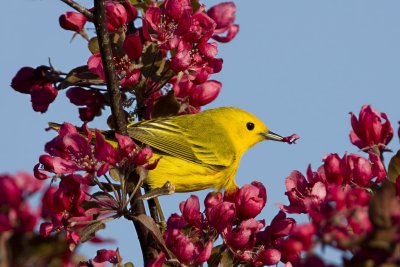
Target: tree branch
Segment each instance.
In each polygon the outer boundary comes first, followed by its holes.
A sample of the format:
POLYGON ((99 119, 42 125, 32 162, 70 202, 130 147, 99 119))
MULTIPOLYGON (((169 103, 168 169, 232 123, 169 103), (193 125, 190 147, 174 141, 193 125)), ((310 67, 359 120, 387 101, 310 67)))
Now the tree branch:
MULTIPOLYGON (((111 111, 114 122, 116 132, 122 134, 127 134, 127 128, 125 114, 121 102, 121 95, 119 89, 119 83, 116 76, 113 59, 111 43, 107 29, 106 20, 105 4, 106 0, 94 0, 94 12, 93 21, 95 25, 101 56, 107 84, 107 89, 109 93, 111 111)), ((152 258, 151 249, 151 245, 153 242, 149 230, 143 225, 134 221, 134 224, 142 250, 144 265, 152 258)), ((137 190, 131 202, 131 210, 135 215, 146 214, 143 202, 140 198, 141 194, 140 190, 137 190)), ((71 0, 64 0, 69 2, 71 0)), ((131 176, 135 175, 133 172, 131 176)))
POLYGON ((119 89, 119 83, 116 76, 115 72, 115 68, 113 60, 112 50, 111 43, 107 29, 106 21, 105 6, 105 0, 94 0, 94 22, 98 39, 99 46, 106 80, 107 85, 107 89, 109 93, 110 97, 110 105, 115 127, 116 132, 122 134, 126 134, 126 123, 125 114, 121 102, 121 95, 119 89))
POLYGON ((87 19, 91 21, 93 20, 93 16, 92 12, 91 12, 87 9, 81 5, 72 0, 60 0, 65 3, 79 12, 84 15, 87 19))

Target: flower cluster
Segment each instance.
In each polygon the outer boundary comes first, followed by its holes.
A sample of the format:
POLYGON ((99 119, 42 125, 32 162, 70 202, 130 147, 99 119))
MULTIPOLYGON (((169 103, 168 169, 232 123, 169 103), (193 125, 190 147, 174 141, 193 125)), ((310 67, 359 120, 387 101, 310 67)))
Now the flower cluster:
POLYGON ((0 186, 2 189, 2 194, 0 194, 0 233, 11 231, 19 233, 31 232, 35 227, 40 217, 40 211, 32 209, 28 202, 29 198, 40 190, 42 186, 42 182, 35 179, 29 173, 19 173, 13 176, 9 175, 0 175, 0 186))
MULTIPOLYGON (((59 190, 52 186, 45 188, 43 181, 34 178, 31 174, 25 173, 18 173, 14 175, 0 174, 0 181, 1 190, 0 199, 0 234, 3 240, 7 244, 7 248, 2 251, 3 255, 2 262, 8 266, 26 266, 27 262, 34 265, 41 266, 45 266, 51 262, 64 266, 72 266, 73 262, 71 249, 79 238, 76 232, 72 231, 74 226, 71 224, 66 224, 66 218, 76 216, 75 219, 81 218, 85 220, 92 219, 93 216, 84 213, 83 209, 80 205, 84 196, 77 183, 73 181, 73 177, 67 177, 61 182, 59 190), (40 232, 46 232, 46 238, 36 231, 38 222, 51 218, 52 223, 43 223, 40 227, 40 232), (42 194, 41 202, 36 207, 31 205, 39 199, 42 194), (54 235, 49 236, 50 231, 54 231, 54 235), (58 232, 62 229, 66 229, 64 233, 58 232), (85 214, 85 218, 81 217, 85 214)), ((96 241, 102 242, 101 238, 96 241)))
MULTIPOLYGON (((350 141, 367 154, 368 158, 352 153, 345 153, 342 157, 334 153, 326 155, 323 160, 323 164, 314 172, 309 165, 305 176, 298 171, 293 171, 286 179, 286 193, 290 205, 279 205, 282 211, 289 213, 307 213, 310 219, 310 223, 315 229, 315 239, 322 244, 328 245, 344 251, 351 249, 355 256, 346 260, 349 266, 356 266, 361 263, 372 260, 377 266, 382 263, 395 261, 391 250, 382 250, 376 251, 370 246, 380 233, 382 217, 386 217, 385 227, 389 228, 398 235, 400 231, 398 224, 398 210, 400 210, 400 200, 390 193, 390 186, 385 186, 387 174, 382 159, 382 153, 387 150, 387 145, 393 137, 393 129, 385 113, 379 113, 370 106, 365 104, 361 110, 358 118, 351 113, 351 121, 353 129, 350 134, 350 141), (379 215, 382 209, 391 210, 384 216, 379 215), (386 197, 380 198, 380 194, 385 194, 386 197)), ((392 239, 378 242, 387 242, 389 247, 399 240, 394 235, 392 239)), ((321 260, 314 257, 309 259, 316 262, 322 266, 326 266, 321 260)), ((303 259, 295 266, 306 266, 307 259, 303 259)), ((393 160, 392 169, 398 169, 397 160, 393 160)), ((395 180, 400 175, 396 173, 395 180)))
MULTIPOLYGON (((129 1, 109 1, 105 6, 107 30, 112 35, 112 58, 121 93, 124 99, 126 110, 133 109, 132 105, 135 99, 142 113, 137 116, 149 118, 160 115, 156 107, 161 97, 173 91, 176 97, 175 102, 180 106, 171 114, 196 113, 203 106, 213 101, 219 94, 222 84, 215 80, 210 80, 210 76, 221 71, 223 60, 217 57, 218 44, 210 39, 225 43, 231 41, 239 31, 239 26, 234 23, 236 7, 233 2, 221 3, 206 10, 204 6, 198 6, 188 0, 167 0, 163 3, 146 3, 138 9, 129 1), (145 10, 141 16, 138 15, 138 10, 145 10), (138 29, 135 24, 142 24, 138 29)), ((91 55, 88 59, 87 65, 75 68, 67 74, 55 71, 51 68, 43 66, 36 68, 24 67, 17 73, 12 82, 12 86, 16 91, 31 95, 34 111, 46 112, 50 103, 56 98, 58 91, 69 87, 67 95, 73 105, 79 106, 80 119, 85 122, 92 121, 109 104, 108 95, 102 92, 102 87, 107 83, 97 38, 90 38, 85 30, 85 24, 93 22, 90 16, 76 12, 67 12, 59 17, 60 26, 66 30, 72 31, 88 40, 91 55)), ((95 9, 89 9, 89 13, 95 9)))
POLYGON ((123 174, 129 175, 134 168, 139 166, 145 169, 154 169, 158 161, 154 160, 149 164, 152 154, 151 149, 146 147, 141 149, 135 145, 131 138, 121 135, 115 134, 114 144, 108 143, 103 136, 109 133, 88 129, 85 123, 80 130, 68 123, 63 123, 59 128, 57 136, 45 145, 45 150, 48 154, 40 155, 39 162, 34 169, 35 177, 40 180, 60 177, 59 187, 50 187, 44 195, 42 216, 46 221, 40 225, 40 233, 44 236, 49 236, 50 233, 62 231, 66 233, 66 239, 69 243, 71 251, 81 240, 82 232, 85 236, 86 226, 95 221, 101 222, 108 219, 120 217, 127 208, 126 191, 122 197, 116 193, 116 189, 111 186, 114 191, 114 196, 109 195, 99 180, 101 176, 105 174, 112 168, 118 170, 118 175, 114 179, 125 181, 129 177, 122 177, 123 174), (90 190, 93 185, 99 185, 104 192, 100 195, 91 194, 90 190))
MULTIPOLYGON (((312 246, 312 237, 315 231, 314 226, 310 224, 297 225, 294 219, 286 217, 285 213, 280 211, 267 227, 265 221, 255 219, 265 206, 267 198, 266 188, 259 182, 253 182, 238 189, 232 193, 209 193, 204 201, 205 210, 200 213, 200 205, 198 197, 193 195, 188 199, 180 204, 180 208, 182 215, 174 214, 168 219, 166 231, 164 235, 167 246, 181 263, 187 265, 195 265, 207 261, 211 264, 219 261, 222 254, 230 257, 231 263, 248 263, 254 266, 274 265, 280 262, 298 261, 301 252, 309 250, 312 246), (218 246, 212 251, 213 245, 219 236, 223 237, 223 245, 218 246)), ((165 258, 159 257, 158 262, 165 261, 165 258)))
POLYGON ((53 76, 57 73, 55 70, 49 67, 45 66, 40 66, 34 69, 30 67, 24 67, 19 70, 11 82, 11 87, 15 90, 21 93, 31 95, 31 99, 33 110, 42 113, 46 112, 49 106, 55 99, 59 91, 54 87, 54 83, 58 80, 53 76))
POLYGON ((146 147, 140 150, 130 137, 117 134, 115 134, 115 147, 110 143, 105 140, 104 134, 112 134, 110 133, 103 133, 98 130, 94 130, 94 137, 93 130, 88 129, 85 123, 79 131, 75 126, 65 122, 59 129, 56 137, 45 145, 45 150, 48 154, 40 155, 39 162, 34 169, 36 179, 46 179, 54 176, 57 177, 64 175, 76 174, 78 172, 84 172, 79 176, 80 182, 87 185, 92 183, 94 177, 103 175, 108 172, 111 166, 117 167, 142 166, 148 169, 155 168, 157 161, 149 162, 152 155, 151 149, 146 147))
POLYGON ((52 222, 45 222, 40 225, 40 234, 45 237, 47 237, 53 232, 59 232, 64 230, 66 234, 66 239, 69 244, 71 252, 80 241, 80 235, 78 232, 79 228, 82 228, 82 225, 76 225, 77 222, 82 221, 91 221, 95 219, 95 214, 98 215, 98 209, 94 208, 85 210, 82 205, 87 198, 85 192, 80 183, 81 178, 77 175, 69 175, 63 177, 58 187, 49 187, 45 193, 42 200, 43 206, 42 215, 46 220, 48 219, 52 222))

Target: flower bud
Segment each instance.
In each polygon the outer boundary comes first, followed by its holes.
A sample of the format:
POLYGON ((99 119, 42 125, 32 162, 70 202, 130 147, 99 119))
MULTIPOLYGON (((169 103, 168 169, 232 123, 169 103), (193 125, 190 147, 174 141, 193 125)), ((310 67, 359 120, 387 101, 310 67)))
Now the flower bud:
POLYGON ((220 82, 213 80, 209 80, 204 83, 200 85, 194 86, 192 89, 189 102, 193 106, 198 107, 206 105, 216 99, 220 92, 222 85, 220 82))
POLYGON ((116 31, 127 23, 127 14, 126 10, 123 5, 113 2, 107 2, 106 7, 106 15, 107 27, 108 31, 112 32, 116 32, 116 31))
POLYGON ((55 99, 58 93, 57 89, 52 86, 52 83, 47 83, 43 84, 36 84, 32 86, 30 94, 31 94, 31 98, 33 110, 39 112, 43 113, 46 112, 49 106, 55 99))
POLYGON ((342 174, 341 167, 340 169, 341 160, 338 154, 334 153, 336 154, 331 154, 327 155, 324 159, 324 167, 326 178, 329 183, 340 184, 343 182, 344 178, 342 174))
POLYGON ((356 117, 352 112, 351 114, 351 123, 353 130, 350 134, 350 139, 352 143, 361 149, 364 149, 378 144, 380 150, 383 151, 386 145, 389 143, 393 136, 393 129, 387 116, 385 113, 380 113, 380 114, 369 105, 364 105, 361 109, 358 119, 356 117), (382 119, 386 121, 382 123, 382 119))
POLYGON ((253 265, 257 266, 261 266, 268 265, 266 266, 275 265, 280 261, 281 256, 281 252, 279 250, 275 249, 264 249, 258 253, 253 261, 253 265))
POLYGON ((73 31, 78 33, 82 31, 87 20, 85 16, 80 13, 74 12, 66 12, 66 13, 60 16, 59 19, 59 23, 60 25, 63 29, 73 31))
POLYGON ((183 218, 192 225, 197 226, 200 224, 201 216, 200 209, 200 205, 198 197, 195 195, 191 195, 187 200, 180 203, 180 209, 182 213, 183 218))
POLYGON ((262 183, 256 181, 249 184, 243 186, 243 187, 239 188, 234 197, 234 201, 236 206, 237 216, 239 219, 244 220, 256 217, 262 210, 266 203, 267 195, 266 190, 262 183))
POLYGON ((229 202, 222 202, 213 207, 208 209, 207 216, 210 226, 214 227, 219 233, 223 231, 228 225, 230 225, 233 220, 235 216, 235 206, 233 203, 229 202))

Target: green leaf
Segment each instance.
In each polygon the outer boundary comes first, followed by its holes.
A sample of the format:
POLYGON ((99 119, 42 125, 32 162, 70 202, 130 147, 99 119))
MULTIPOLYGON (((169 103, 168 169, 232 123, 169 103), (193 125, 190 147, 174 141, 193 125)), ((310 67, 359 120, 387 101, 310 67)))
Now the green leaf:
POLYGON ((124 264, 124 267, 134 267, 134 264, 132 262, 128 262, 124 264))
POLYGON ((388 176, 390 181, 394 183, 395 183, 397 178, 400 174, 400 151, 399 149, 395 156, 392 157, 389 163, 388 172, 388 176))
POLYGON ((221 254, 222 256, 220 261, 220 265, 218 266, 223 267, 234 266, 234 257, 231 251, 227 250, 221 254))
POLYGON ((88 48, 92 54, 95 54, 99 52, 100 51, 99 47, 98 38, 96 37, 94 37, 90 39, 88 43, 88 48))
POLYGON ((70 71, 67 75, 64 81, 59 84, 58 89, 64 89, 71 86, 83 85, 98 84, 96 85, 103 84, 104 84, 104 81, 100 79, 97 75, 89 71, 87 65, 83 65, 75 68, 70 71))
POLYGON ((200 0, 191 0, 191 3, 193 10, 194 13, 198 10, 200 9, 201 5, 199 1, 200 0))
POLYGON ((89 224, 85 227, 79 232, 81 239, 80 237, 80 242, 83 243, 89 240, 94 237, 95 233, 98 231, 106 228, 106 226, 103 222, 99 221, 100 222, 96 222, 89 224))
POLYGON ((114 181, 121 181, 122 179, 120 173, 118 169, 113 167, 110 167, 109 173, 111 177, 114 181))

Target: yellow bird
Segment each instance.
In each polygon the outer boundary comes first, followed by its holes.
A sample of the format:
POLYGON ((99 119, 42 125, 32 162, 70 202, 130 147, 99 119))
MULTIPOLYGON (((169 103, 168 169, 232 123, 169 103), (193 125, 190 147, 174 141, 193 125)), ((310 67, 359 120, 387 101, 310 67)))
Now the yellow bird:
POLYGON ((224 189, 231 192, 237 188, 234 178, 238 168, 241 157, 247 150, 259 142, 266 140, 284 141, 283 137, 270 131, 262 121, 250 113, 238 108, 228 107, 222 107, 204 111, 196 114, 192 114, 162 118, 134 123, 128 126, 128 134, 132 139, 152 147, 154 154, 153 159, 160 158, 156 168, 148 172, 148 176, 145 182, 153 189, 160 188, 168 181, 175 187, 175 192, 189 192, 212 188, 219 190, 224 189))
MULTIPOLYGON (((254 145, 264 140, 284 141, 290 143, 290 140, 270 131, 262 121, 250 113, 241 109, 232 107, 222 107, 203 111, 199 113, 160 118, 128 124, 128 134, 133 140, 149 146, 153 149, 153 161, 160 159, 155 169, 149 171, 145 182, 152 189, 161 188, 169 181, 174 187, 175 192, 189 192, 212 188, 219 190, 234 191, 237 187, 234 178, 243 154, 254 145)), ((112 131, 101 131, 107 141, 114 146, 118 146, 112 131)), ((51 128, 59 129, 61 125, 49 122, 51 128)))

